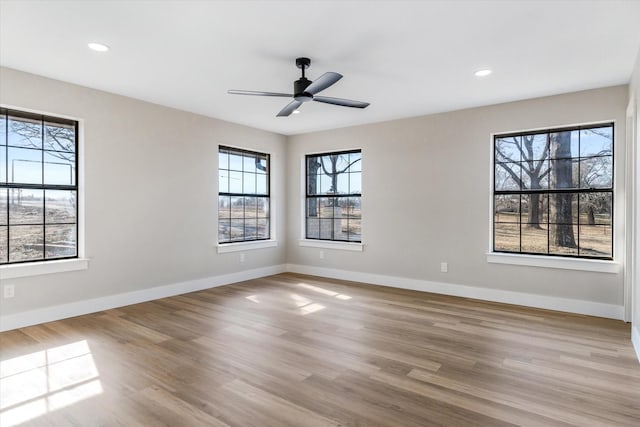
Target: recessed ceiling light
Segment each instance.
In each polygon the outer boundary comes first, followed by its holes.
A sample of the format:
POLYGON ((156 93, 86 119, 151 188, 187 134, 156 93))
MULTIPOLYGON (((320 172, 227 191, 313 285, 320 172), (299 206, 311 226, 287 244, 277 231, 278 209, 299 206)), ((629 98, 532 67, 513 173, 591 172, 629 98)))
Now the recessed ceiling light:
POLYGON ((106 52, 110 49, 109 46, 106 45, 101 43, 91 42, 92 43, 88 43, 88 47, 93 50, 99 52, 106 52))
POLYGON ((300 110, 295 110, 291 113, 294 114, 299 114, 300 112, 300 110))
POLYGON ((490 75, 492 72, 492 70, 488 69, 482 69, 475 72, 474 75, 478 77, 484 77, 490 75))

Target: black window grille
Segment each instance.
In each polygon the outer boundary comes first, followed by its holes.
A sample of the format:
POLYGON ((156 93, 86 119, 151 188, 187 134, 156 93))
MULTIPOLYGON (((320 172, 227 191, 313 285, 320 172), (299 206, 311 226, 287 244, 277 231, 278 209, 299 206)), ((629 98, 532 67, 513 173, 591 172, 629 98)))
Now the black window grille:
POLYGON ((8 109, 0 108, 0 264, 11 264, 78 257, 78 125, 76 121, 8 109))
POLYGON ((362 159, 361 150, 348 151, 309 155, 306 156, 306 239, 356 242, 361 242, 361 183, 362 159))
POLYGON ((247 241, 270 240, 270 154, 261 153, 235 148, 219 146, 218 240, 220 244, 247 241))
POLYGON ((552 129, 541 131, 496 135, 494 139, 493 240, 493 252, 501 252, 603 259, 613 260, 613 234, 614 178, 613 169, 614 127, 613 123, 552 129))

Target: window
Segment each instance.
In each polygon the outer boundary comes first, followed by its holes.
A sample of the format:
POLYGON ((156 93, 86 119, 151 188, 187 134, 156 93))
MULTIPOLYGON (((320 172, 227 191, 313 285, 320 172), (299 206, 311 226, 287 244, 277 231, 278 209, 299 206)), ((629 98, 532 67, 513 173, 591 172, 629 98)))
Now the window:
POLYGON ((355 242, 361 242, 361 168, 362 164, 361 149, 347 152, 338 152, 306 156, 306 238, 311 239, 355 242))
POLYGON ((218 243, 224 243, 263 240, 270 240, 270 222, 269 155, 240 149, 219 146, 219 189, 218 212, 218 243))
POLYGON ((502 252, 564 256, 613 260, 613 153, 614 127, 612 123, 513 134, 499 135, 494 136, 493 252, 502 252))
POLYGON ((69 258, 77 258, 78 227, 77 144, 78 123, 74 121, 5 109, 0 109, 0 264, 7 264, 69 258))

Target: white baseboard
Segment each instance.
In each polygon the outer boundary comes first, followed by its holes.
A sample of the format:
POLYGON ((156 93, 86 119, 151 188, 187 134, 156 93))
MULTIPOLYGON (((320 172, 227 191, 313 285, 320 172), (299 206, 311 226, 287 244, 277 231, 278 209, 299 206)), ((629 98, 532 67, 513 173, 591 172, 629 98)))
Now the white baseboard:
POLYGON ((640 325, 632 325, 632 343, 634 348, 639 362, 640 362, 640 325))
POLYGON ((624 306, 580 300, 555 297, 462 285, 391 276, 366 273, 294 264, 286 264, 286 271, 291 272, 354 281, 377 285, 457 296, 489 301, 533 307, 622 320, 624 316, 624 306))
POLYGON ((0 332, 19 328, 106 310, 177 295, 225 285, 281 273, 285 271, 285 264, 267 267, 233 273, 219 276, 215 276, 188 281, 141 290, 53 306, 5 316, 0 315, 0 332))

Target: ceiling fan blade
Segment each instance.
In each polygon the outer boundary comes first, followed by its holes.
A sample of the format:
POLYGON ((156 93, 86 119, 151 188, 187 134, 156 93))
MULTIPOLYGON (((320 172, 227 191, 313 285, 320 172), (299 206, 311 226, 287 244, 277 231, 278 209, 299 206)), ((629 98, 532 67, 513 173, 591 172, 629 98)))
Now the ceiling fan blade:
POLYGON ((293 101, 286 105, 277 115, 277 117, 286 117, 288 116, 300 106, 302 105, 302 101, 293 100, 293 101))
POLYGON ((335 83, 343 77, 341 74, 333 72, 327 72, 318 78, 309 85, 304 91, 313 95, 329 87, 335 83))
POLYGON ((357 108, 365 108, 371 104, 364 102, 359 101, 337 98, 320 96, 316 96, 312 99, 315 101, 325 103, 342 106, 357 108))
POLYGON ((280 93, 270 92, 255 91, 239 90, 228 90, 229 95, 230 94, 247 95, 262 96, 283 97, 293 97, 293 95, 291 94, 280 93))

